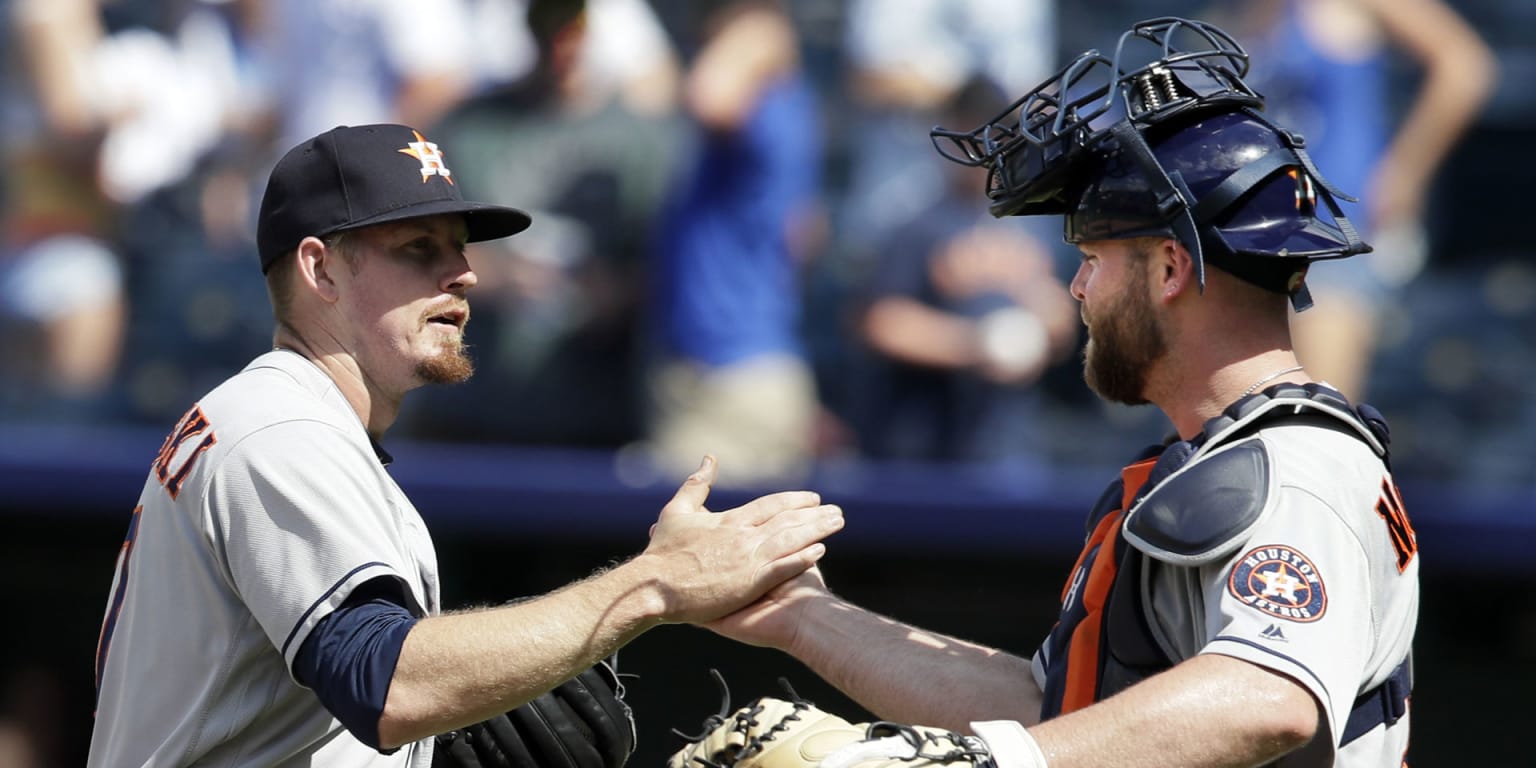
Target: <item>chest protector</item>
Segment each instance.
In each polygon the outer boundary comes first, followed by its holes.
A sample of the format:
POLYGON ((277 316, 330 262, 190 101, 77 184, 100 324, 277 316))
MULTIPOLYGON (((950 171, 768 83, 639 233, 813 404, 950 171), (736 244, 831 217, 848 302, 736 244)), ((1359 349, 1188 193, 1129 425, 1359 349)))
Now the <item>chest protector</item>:
MULTIPOLYGON (((1280 424, 1311 424, 1345 431, 1366 443, 1386 463, 1389 430, 1382 415, 1369 405, 1351 406, 1338 392, 1318 384, 1280 384, 1237 401, 1192 439, 1150 448, 1124 470, 1099 498, 1089 516, 1086 542, 1063 593, 1061 614, 1041 650, 1046 672, 1042 720, 1073 711, 1108 697, 1183 660, 1170 657, 1154 637, 1140 590, 1144 558, 1152 556, 1173 566, 1197 567, 1227 557, 1244 544, 1265 508, 1272 488, 1268 454, 1257 441, 1243 441, 1261 429, 1280 424)), ((1344 743, 1383 722, 1396 722, 1411 684, 1407 661, 1388 681, 1358 698, 1343 739, 1344 743)))

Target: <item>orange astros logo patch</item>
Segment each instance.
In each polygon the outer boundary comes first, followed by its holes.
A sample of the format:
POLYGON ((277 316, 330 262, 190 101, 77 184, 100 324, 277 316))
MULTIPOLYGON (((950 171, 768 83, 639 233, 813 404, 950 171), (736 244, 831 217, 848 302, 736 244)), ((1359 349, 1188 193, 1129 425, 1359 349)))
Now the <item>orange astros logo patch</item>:
POLYGON ((1229 576, 1229 592, 1245 603, 1272 616, 1298 622, 1310 622, 1319 619, 1325 613, 1327 600, 1323 582, 1317 569, 1308 558, 1290 547, 1275 545, 1255 548, 1244 555, 1229 576))

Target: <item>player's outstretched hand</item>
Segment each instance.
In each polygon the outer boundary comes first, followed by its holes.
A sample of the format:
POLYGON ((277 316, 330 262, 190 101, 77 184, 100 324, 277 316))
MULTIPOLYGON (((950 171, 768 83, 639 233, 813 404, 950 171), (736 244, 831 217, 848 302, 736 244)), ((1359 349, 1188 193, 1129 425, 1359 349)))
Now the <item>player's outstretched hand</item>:
POLYGON ((822 504, 818 494, 808 491, 789 491, 766 495, 724 512, 713 513, 704 506, 716 475, 716 461, 707 455, 699 469, 689 477, 663 509, 651 533, 651 542, 639 558, 651 560, 665 601, 664 618, 670 622, 705 623, 747 605, 777 585, 811 568, 826 551, 821 540, 843 527, 842 511, 836 506, 822 504))

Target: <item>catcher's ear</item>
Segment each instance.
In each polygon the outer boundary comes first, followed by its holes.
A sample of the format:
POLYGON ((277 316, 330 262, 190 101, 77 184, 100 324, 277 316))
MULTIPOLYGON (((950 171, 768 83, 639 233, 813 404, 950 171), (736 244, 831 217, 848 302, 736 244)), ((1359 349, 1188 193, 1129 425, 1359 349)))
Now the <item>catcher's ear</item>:
POLYGON ((1154 270, 1153 280, 1162 300, 1170 300, 1180 295, 1190 286, 1196 284, 1197 278, 1193 257, 1185 247, 1172 238, 1163 238, 1148 249, 1151 255, 1149 267, 1154 270))

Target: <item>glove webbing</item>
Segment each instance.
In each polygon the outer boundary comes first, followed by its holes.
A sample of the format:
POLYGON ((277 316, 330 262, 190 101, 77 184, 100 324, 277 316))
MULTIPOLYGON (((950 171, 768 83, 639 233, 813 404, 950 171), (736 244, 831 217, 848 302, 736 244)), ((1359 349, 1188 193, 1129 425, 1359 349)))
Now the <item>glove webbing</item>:
POLYGON ((878 721, 870 724, 867 730, 867 738, 871 739, 898 735, 914 747, 914 754, 910 757, 897 759, 910 762, 924 760, 939 764, 945 764, 957 761, 964 761, 979 768, 986 768, 993 765, 992 754, 979 741, 950 731, 934 731, 922 732, 910 726, 886 721, 878 721), (924 749, 931 746, 948 750, 941 752, 929 752, 924 749))
POLYGON ((807 703, 797 698, 791 701, 795 710, 769 726, 769 730, 759 735, 753 735, 753 730, 761 725, 755 718, 765 710, 760 704, 736 716, 734 729, 745 737, 746 743, 737 755, 731 756, 735 759, 744 759, 762 751, 764 743, 773 741, 776 735, 789 729, 789 723, 801 720, 799 714, 810 707, 807 703))

